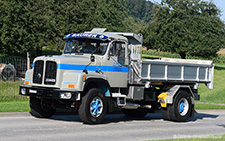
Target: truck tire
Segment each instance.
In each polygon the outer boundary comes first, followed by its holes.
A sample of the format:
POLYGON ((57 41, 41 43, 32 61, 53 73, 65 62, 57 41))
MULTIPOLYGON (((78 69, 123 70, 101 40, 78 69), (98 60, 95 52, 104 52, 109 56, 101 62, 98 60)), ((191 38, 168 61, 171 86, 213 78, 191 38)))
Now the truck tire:
POLYGON ((83 123, 90 124, 96 124, 101 123, 103 119, 106 114, 107 110, 107 104, 106 99, 104 95, 103 91, 100 91, 102 90, 95 88, 93 88, 89 90, 86 95, 82 98, 81 103, 79 107, 78 111, 81 121, 83 121, 83 123))
POLYGON ((184 122, 188 120, 192 112, 192 107, 191 96, 187 91, 181 90, 176 95, 174 101, 172 105, 168 105, 168 107, 166 108, 161 108, 161 111, 164 119, 166 120, 170 120, 178 122, 184 122))
POLYGON ((139 108, 135 109, 122 109, 122 111, 126 116, 131 117, 144 117, 149 111, 149 109, 139 108))
POLYGON ((57 110, 53 109, 50 103, 49 101, 48 103, 48 100, 39 99, 35 97, 30 97, 30 106, 31 110, 30 114, 35 117, 42 118, 48 118, 54 115, 56 111, 57 110))

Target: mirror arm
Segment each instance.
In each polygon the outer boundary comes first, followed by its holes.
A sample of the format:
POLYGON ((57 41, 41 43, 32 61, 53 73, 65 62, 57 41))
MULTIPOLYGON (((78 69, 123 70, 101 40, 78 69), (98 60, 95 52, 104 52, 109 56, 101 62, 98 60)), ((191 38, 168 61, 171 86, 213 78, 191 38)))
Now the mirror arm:
POLYGON ((61 40, 59 40, 58 45, 57 51, 59 54, 61 47, 61 40))

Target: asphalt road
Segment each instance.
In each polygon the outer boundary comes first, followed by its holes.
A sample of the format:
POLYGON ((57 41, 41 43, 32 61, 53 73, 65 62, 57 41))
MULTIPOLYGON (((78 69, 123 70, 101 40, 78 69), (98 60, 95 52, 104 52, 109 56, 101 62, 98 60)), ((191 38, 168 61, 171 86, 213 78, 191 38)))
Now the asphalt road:
MULTIPOLYGON (((126 117, 121 113, 116 113, 107 115, 105 119, 103 124, 97 125, 86 125, 81 122, 78 115, 60 115, 54 116, 50 119, 41 119, 35 118, 29 115, 29 113, 0 113, 0 140, 3 141, 21 141, 35 140, 39 141, 42 140, 55 141, 59 140, 78 141, 94 140, 99 141, 135 141, 144 140, 165 139, 198 137, 202 137, 212 135, 216 135, 225 134, 225 110, 200 110, 195 114, 195 118, 190 120, 187 122, 180 123, 167 121, 164 121, 160 113, 153 114, 149 114, 144 118, 135 119, 126 117)), ((219 138, 221 136, 215 136, 219 138)))

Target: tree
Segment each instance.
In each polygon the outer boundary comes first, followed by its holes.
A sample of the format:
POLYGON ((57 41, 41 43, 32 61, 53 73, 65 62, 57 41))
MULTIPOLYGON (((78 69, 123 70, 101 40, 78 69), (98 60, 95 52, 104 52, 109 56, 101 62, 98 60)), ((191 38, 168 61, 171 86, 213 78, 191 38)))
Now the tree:
POLYGON ((29 46, 26 42, 26 40, 29 40, 27 34, 28 36, 28 34, 24 27, 25 27, 26 21, 26 9, 23 8, 23 4, 22 2, 8 1, 0 1, 1 10, 0 15, 0 45, 1 53, 11 54, 15 54, 21 51, 24 51, 28 49, 30 47, 29 46), (19 15, 23 15, 24 13, 24 16, 23 17, 19 15))
POLYGON ((142 20, 146 23, 150 21, 152 17, 152 6, 154 5, 151 1, 141 0, 120 0, 122 4, 125 8, 127 8, 129 15, 130 15, 138 19, 140 20, 138 21, 142 20))
POLYGON ((38 56, 42 55, 42 47, 51 44, 51 43, 56 37, 55 35, 57 30, 56 29, 55 22, 56 24, 54 17, 53 18, 54 12, 52 9, 52 3, 54 3, 54 0, 42 1, 44 0, 38 0, 36 1, 30 1, 27 6, 30 11, 30 20, 26 22, 31 23, 26 26, 27 31, 28 30, 30 30, 29 34, 30 33, 32 34, 28 35, 32 37, 32 39, 30 42, 33 47, 36 51, 36 55, 38 56))
MULTIPOLYGON (((128 14, 128 10, 123 6, 120 0, 25 0, 18 0, 14 1, 10 0, 0 0, 0 52, 9 55, 19 55, 26 54, 27 51, 34 50, 36 51, 36 55, 38 56, 42 54, 42 48, 45 47, 48 49, 56 48, 57 46, 58 40, 63 38, 66 34, 82 32, 91 30, 95 27, 103 27, 110 31, 126 32, 130 31, 137 30, 136 25, 135 27, 136 21, 128 14)), ((143 3, 141 7, 143 7, 143 3)))
POLYGON ((156 5, 154 8, 155 12, 153 21, 151 21, 147 27, 143 32, 144 38, 144 44, 154 49, 159 49, 162 51, 175 52, 179 54, 183 60, 188 55, 204 57, 215 56, 217 51, 221 48, 225 46, 225 28, 224 23, 220 20, 219 16, 221 11, 211 2, 207 2, 199 0, 162 0, 161 5, 156 5))
POLYGON ((49 4, 55 2, 52 0, 44 1, 40 0, 32 1, 22 1, 3 1, 0 6, 1 6, 1 24, 2 22, 0 36, 1 34, 0 41, 2 53, 3 52, 10 55, 21 54, 25 53, 32 49, 36 49, 36 54, 41 56, 41 51, 42 47, 47 45, 51 41, 55 38, 55 33, 56 29, 55 26, 55 22, 51 15, 52 15, 51 4, 49 4))

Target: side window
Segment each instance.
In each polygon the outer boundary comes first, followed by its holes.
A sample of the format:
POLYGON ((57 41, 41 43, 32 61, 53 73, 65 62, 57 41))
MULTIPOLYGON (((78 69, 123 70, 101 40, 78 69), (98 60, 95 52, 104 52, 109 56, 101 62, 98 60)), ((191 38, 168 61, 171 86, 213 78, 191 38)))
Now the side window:
POLYGON ((114 42, 111 47, 110 52, 110 56, 116 56, 117 58, 118 63, 120 63, 122 65, 126 64, 125 63, 125 42, 114 42))
POLYGON ((118 56, 121 57, 125 57, 125 43, 117 43, 116 46, 118 52, 118 56))
POLYGON ((113 42, 110 49, 109 55, 112 56, 116 56, 116 49, 115 42, 113 42))

